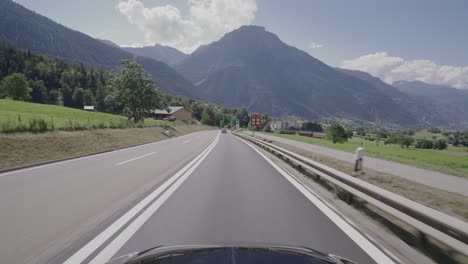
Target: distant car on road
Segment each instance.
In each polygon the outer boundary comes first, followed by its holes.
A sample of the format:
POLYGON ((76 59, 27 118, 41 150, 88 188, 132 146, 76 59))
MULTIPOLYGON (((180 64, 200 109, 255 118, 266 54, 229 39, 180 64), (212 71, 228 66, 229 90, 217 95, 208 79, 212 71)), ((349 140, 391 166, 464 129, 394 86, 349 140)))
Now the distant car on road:
POLYGON ((167 117, 162 120, 169 121, 176 121, 176 118, 173 116, 169 116, 171 117, 167 117))
POLYGON ((222 128, 222 133, 227 133, 227 129, 226 128, 222 128))

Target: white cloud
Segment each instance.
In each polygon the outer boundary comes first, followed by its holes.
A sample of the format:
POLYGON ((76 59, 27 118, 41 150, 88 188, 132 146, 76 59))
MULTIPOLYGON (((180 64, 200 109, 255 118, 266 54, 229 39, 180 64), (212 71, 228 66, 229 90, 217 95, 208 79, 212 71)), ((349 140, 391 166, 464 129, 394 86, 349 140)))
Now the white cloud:
POLYGON ((309 49, 316 49, 324 47, 322 46, 324 45, 315 42, 311 42, 309 45, 309 49))
POLYGON ((365 71, 376 77, 380 78, 384 81, 390 84, 398 80, 413 81, 417 80, 433 84, 449 86, 461 89, 468 89, 468 66, 463 67, 444 65, 438 65, 432 61, 428 60, 406 60, 400 57, 389 56, 385 51, 377 53, 364 55, 352 60, 347 60, 342 63, 342 67, 348 69, 365 71))
POLYGON ((117 9, 126 16, 129 22, 137 26, 145 35, 145 45, 153 45, 156 43, 172 46, 189 53, 199 46, 222 36, 225 33, 233 30, 243 25, 249 24, 254 20, 257 9, 256 0, 188 0, 189 10, 189 14, 185 17, 178 8, 170 5, 151 7, 145 7, 141 0, 123 0, 117 5, 117 9))

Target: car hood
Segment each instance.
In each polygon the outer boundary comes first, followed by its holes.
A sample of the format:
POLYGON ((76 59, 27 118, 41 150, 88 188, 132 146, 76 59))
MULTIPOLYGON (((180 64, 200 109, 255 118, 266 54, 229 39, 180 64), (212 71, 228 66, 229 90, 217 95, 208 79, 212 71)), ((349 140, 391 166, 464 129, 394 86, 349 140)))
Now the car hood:
POLYGON ((143 251, 127 254, 113 259, 107 264, 114 264, 153 263, 159 263, 158 260, 164 259, 164 263, 226 263, 230 264, 253 263, 258 263, 254 259, 264 260, 269 258, 268 263, 272 264, 277 263, 325 263, 350 264, 355 263, 349 260, 335 255, 327 254, 305 247, 298 247, 278 245, 183 245, 177 246, 158 246, 143 251), (191 261, 183 261, 184 256, 191 261), (199 261, 192 261, 196 258, 199 261))

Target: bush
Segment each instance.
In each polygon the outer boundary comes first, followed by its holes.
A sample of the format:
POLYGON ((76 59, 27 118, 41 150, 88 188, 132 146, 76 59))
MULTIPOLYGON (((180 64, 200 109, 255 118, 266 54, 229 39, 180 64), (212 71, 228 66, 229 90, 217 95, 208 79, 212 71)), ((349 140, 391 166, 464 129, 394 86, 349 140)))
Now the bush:
POLYGON ((332 125, 328 127, 327 134, 327 139, 332 140, 333 143, 343 143, 347 141, 348 141, 348 136, 345 130, 341 125, 337 124, 332 124, 332 125))
POLYGON ((44 132, 48 130, 48 126, 46 121, 42 119, 35 118, 30 120, 29 121, 29 126, 28 130, 35 133, 42 132, 44 132))
POLYGON ((438 150, 442 150, 447 149, 447 142, 445 140, 441 139, 440 139, 436 141, 435 141, 433 145, 433 148, 438 150))
POLYGON ((264 131, 267 132, 272 132, 272 131, 271 127, 267 125, 266 127, 265 125, 264 131))
POLYGON ((434 146, 432 141, 430 140, 425 139, 422 139, 418 140, 415 146, 416 148, 423 149, 433 149, 434 146))

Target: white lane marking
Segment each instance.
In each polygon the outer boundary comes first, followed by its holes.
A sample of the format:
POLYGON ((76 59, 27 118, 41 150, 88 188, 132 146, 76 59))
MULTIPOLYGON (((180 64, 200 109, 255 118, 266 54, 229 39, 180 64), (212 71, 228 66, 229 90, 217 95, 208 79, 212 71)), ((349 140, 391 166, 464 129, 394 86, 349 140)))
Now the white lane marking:
POLYGON ((127 223, 153 200, 158 196, 175 181, 179 178, 194 164, 205 154, 219 137, 219 133, 214 141, 201 153, 185 166, 155 190, 126 213, 118 219, 97 236, 89 242, 68 259, 63 263, 70 264, 81 263, 118 231, 121 228, 127 223))
POLYGON ((178 179, 176 183, 171 186, 155 201, 141 214, 128 226, 111 242, 93 259, 90 262, 90 264, 99 264, 108 262, 125 244, 154 214, 167 200, 183 183, 192 173, 205 159, 216 145, 219 140, 219 135, 215 140, 214 144, 210 146, 209 150, 187 171, 185 172, 183 176, 178 179))
POLYGON ((192 140, 187 140, 181 143, 185 144, 191 141, 192 140))
POLYGON ((308 190, 290 175, 262 153, 258 150, 252 145, 243 140, 241 140, 255 151, 262 157, 283 176, 295 187, 311 202, 319 209, 337 226, 360 247, 373 259, 378 263, 385 263, 394 264, 395 262, 391 259, 383 252, 372 243, 329 207, 331 205, 326 205, 316 196, 319 196, 310 190, 308 190))
MULTIPOLYGON (((122 149, 114 150, 103 153, 89 155, 89 156, 74 158, 67 160, 54 162, 49 164, 40 165, 28 168, 21 169, 15 170, 8 172, 0 173, 0 177, 22 172, 29 171, 42 168, 58 165, 85 159, 93 158, 104 155, 112 154, 117 152, 129 150, 135 148, 144 147, 153 144, 165 144, 172 141, 176 140, 176 138, 171 138, 167 139, 163 139, 159 141, 141 145, 126 148, 122 149)), ((195 133, 212 132, 210 131, 203 131, 201 132, 197 132, 195 133)), ((189 136, 190 134, 189 135, 185 135, 185 136, 189 136)))
POLYGON ((157 152, 153 152, 140 156, 124 161, 114 164, 117 166, 130 162, 146 157, 154 154, 157 154, 157 152))

